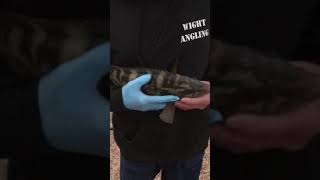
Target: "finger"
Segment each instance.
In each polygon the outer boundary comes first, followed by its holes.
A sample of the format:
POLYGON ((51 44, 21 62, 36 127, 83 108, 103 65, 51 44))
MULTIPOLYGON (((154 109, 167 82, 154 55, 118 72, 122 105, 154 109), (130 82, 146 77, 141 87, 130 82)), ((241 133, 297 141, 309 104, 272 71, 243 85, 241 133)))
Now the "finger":
POLYGON ((145 97, 147 98, 146 100, 151 103, 164 103, 175 102, 179 100, 179 98, 180 97, 171 95, 168 95, 164 96, 149 96, 145 97))
POLYGON ((308 115, 302 116, 294 113, 289 115, 284 114, 275 116, 266 116, 246 115, 242 115, 234 116, 233 119, 226 120, 226 126, 231 129, 239 133, 253 138, 260 141, 260 147, 266 149, 291 149, 295 150, 302 147, 311 139, 310 134, 313 135, 311 128, 307 123, 301 123, 301 119, 312 119, 307 116, 308 115), (308 131, 304 131, 305 128, 308 131))
POLYGON ((208 103, 204 103, 204 101, 200 101, 202 102, 198 104, 188 104, 184 103, 181 101, 180 100, 177 106, 178 107, 184 110, 199 109, 201 110, 206 108, 208 105, 208 103))
POLYGON ((282 134, 284 129, 287 125, 287 121, 282 121, 284 120, 279 119, 279 117, 269 116, 247 115, 235 115, 226 120, 226 126, 231 129, 239 133, 254 136, 266 137, 272 135, 269 133, 276 134, 282 134))
POLYGON ((109 47, 110 43, 105 43, 103 44, 98 46, 92 49, 80 56, 60 65, 52 72, 50 74, 54 74, 59 76, 72 77, 78 77, 77 81, 78 79, 79 81, 79 73, 82 78, 81 79, 87 86, 91 86, 92 84, 96 84, 97 82, 106 71, 108 64, 108 59, 110 54, 109 47))
POLYGON ((199 98, 190 98, 186 97, 181 99, 181 103, 188 105, 198 105, 202 103, 203 99, 199 98))
POLYGON ((151 74, 146 74, 142 75, 133 80, 128 83, 133 84, 136 86, 140 89, 143 85, 147 84, 151 79, 151 74))
POLYGON ((210 93, 206 94, 200 97, 194 98, 190 98, 186 97, 181 99, 181 101, 182 103, 196 106, 202 106, 202 105, 206 106, 210 104, 210 94, 208 94, 210 93))
POLYGON ((256 130, 252 127, 258 126, 258 120, 254 118, 256 116, 244 115, 246 114, 242 114, 240 115, 236 115, 229 117, 226 121, 225 126, 234 131, 240 133, 249 134, 249 132, 256 132, 256 130))
POLYGON ((110 43, 103 43, 91 49, 87 52, 82 55, 82 56, 78 58, 81 59, 79 62, 84 68, 95 70, 100 72, 101 71, 106 72, 106 68, 109 66, 110 62, 110 43))
POLYGON ((241 153, 248 152, 253 146, 257 146, 254 141, 253 141, 248 138, 244 137, 241 135, 232 131, 229 129, 219 124, 218 124, 212 127, 211 130, 211 135, 212 143, 217 146, 226 150, 237 153, 241 153))
POLYGON ((210 81, 200 81, 205 84, 210 85, 210 81))
POLYGON ((193 109, 193 106, 187 105, 183 103, 182 103, 179 101, 175 103, 175 107, 176 107, 181 110, 185 111, 193 109))
POLYGON ((295 66, 303 69, 307 71, 319 74, 320 72, 320 66, 313 63, 308 62, 304 61, 294 61, 289 63, 295 66))
POLYGON ((253 137, 240 134, 218 124, 212 127, 211 134, 212 142, 218 146, 229 151, 236 153, 240 153, 257 152, 265 150, 274 149, 274 146, 269 146, 269 141, 263 140, 265 139, 253 137))

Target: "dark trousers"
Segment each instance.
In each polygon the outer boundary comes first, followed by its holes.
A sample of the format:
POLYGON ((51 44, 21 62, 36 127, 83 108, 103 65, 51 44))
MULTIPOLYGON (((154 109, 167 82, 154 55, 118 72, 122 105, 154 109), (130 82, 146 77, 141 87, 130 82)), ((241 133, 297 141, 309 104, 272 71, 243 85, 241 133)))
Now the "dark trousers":
POLYGON ((154 179, 157 174, 162 170, 162 180, 199 180, 200 170, 201 170, 204 153, 200 153, 190 159, 184 160, 179 160, 163 162, 162 161, 151 163, 137 162, 133 162, 129 161, 122 157, 121 158, 120 172, 121 180, 150 180, 154 179))

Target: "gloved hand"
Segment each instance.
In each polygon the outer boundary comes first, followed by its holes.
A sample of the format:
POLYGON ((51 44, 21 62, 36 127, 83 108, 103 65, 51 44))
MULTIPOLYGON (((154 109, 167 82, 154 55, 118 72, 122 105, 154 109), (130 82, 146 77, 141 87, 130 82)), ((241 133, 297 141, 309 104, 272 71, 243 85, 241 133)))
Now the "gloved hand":
POLYGON ((108 104, 105 99, 97 92, 97 83, 108 70, 110 62, 109 56, 110 54, 110 43, 105 43, 91 50, 79 57, 69 62, 62 65, 41 79, 39 85, 39 105, 43 130, 47 140, 52 146, 60 150, 102 156, 107 158, 109 149, 109 113, 108 104))
POLYGON ((122 88, 122 96, 124 105, 127 109, 141 111, 154 111, 163 109, 166 105, 167 103, 172 102, 179 100, 179 97, 171 95, 161 96, 150 96, 145 94, 141 91, 141 87, 146 84, 151 80, 151 75, 149 74, 145 74, 129 82, 125 85, 122 88))

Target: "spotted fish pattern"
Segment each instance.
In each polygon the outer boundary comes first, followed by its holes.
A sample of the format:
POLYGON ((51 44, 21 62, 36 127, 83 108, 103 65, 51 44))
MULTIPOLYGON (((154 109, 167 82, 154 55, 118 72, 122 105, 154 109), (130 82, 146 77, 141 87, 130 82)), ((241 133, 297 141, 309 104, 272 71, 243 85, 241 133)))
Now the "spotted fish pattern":
POLYGON ((320 83, 315 83, 320 81, 320 74, 308 72, 301 68, 299 68, 280 58, 262 53, 250 48, 236 45, 232 45, 218 40, 213 40, 212 43, 209 61, 209 70, 207 75, 211 82, 213 87, 211 94, 211 107, 217 109, 222 112, 223 116, 227 118, 230 115, 238 113, 271 114, 279 114, 292 111, 320 97, 320 83))
MULTIPOLYGON (((194 78, 193 78, 179 74, 173 73, 163 70, 152 69, 146 68, 130 68, 111 65, 110 78, 112 85, 116 87, 120 87, 131 81, 144 74, 151 74, 152 78, 150 82, 143 86, 141 90, 146 94, 151 95, 175 95, 181 97, 198 97, 208 93, 210 93, 210 85, 202 83, 202 82, 194 78)), ((172 124, 174 119, 174 104, 169 104, 162 112, 159 117, 162 121, 167 123, 172 124)))
POLYGON ((186 76, 169 72, 168 71, 144 68, 127 68, 113 65, 111 68, 110 78, 112 82, 115 86, 122 86, 131 81, 144 74, 151 74, 152 78, 149 83, 142 87, 142 91, 149 95, 175 95, 181 97, 198 97, 207 93, 211 90, 209 86, 196 79, 186 76))
POLYGON ((107 41, 108 35, 107 20, 89 19, 74 19, 56 20, 31 17, 19 14, 11 13, 0 13, 0 62, 7 65, 14 74, 23 79, 31 79, 38 78, 52 70, 59 65, 79 56, 88 50, 103 42, 107 41))

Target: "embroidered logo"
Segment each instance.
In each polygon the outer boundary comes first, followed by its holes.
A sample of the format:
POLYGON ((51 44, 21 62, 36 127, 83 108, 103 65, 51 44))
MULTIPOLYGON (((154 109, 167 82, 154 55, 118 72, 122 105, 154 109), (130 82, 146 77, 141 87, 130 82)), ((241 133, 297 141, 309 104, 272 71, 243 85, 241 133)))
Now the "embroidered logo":
MULTIPOLYGON (((203 38, 209 36, 209 29, 204 29, 206 30, 201 30, 186 34, 181 36, 181 43, 183 43, 198 39, 203 38)), ((199 20, 198 20, 182 24, 184 31, 187 31, 197 29, 202 27, 206 27, 206 19, 201 19, 199 20)))

